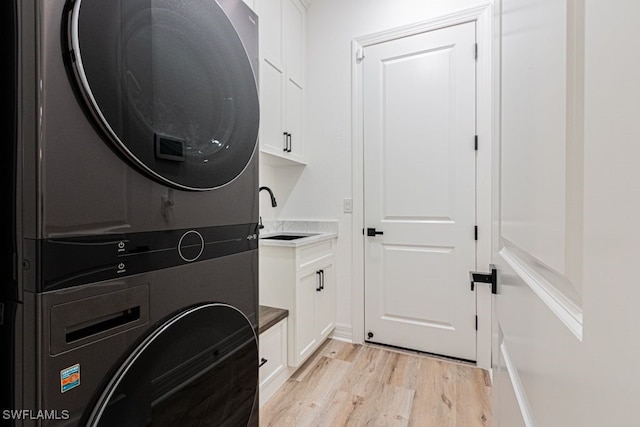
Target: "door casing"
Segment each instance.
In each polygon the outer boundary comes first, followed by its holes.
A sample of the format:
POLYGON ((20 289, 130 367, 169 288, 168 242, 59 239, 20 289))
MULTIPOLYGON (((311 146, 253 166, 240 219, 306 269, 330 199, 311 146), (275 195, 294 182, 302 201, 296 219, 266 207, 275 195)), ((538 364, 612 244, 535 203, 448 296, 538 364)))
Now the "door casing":
MULTIPOLYGON (((364 47, 371 45, 468 22, 476 22, 478 50, 476 84, 476 115, 479 146, 477 153, 476 174, 476 213, 478 229, 477 254, 477 265, 480 270, 488 270, 491 259, 491 186, 492 179, 491 166, 491 145, 492 78, 491 71, 492 61, 491 44, 492 34, 491 23, 493 11, 492 3, 489 3, 418 23, 356 38, 352 42, 352 187, 353 206, 352 229, 352 321, 351 340, 355 343, 364 343, 364 241, 363 230, 365 226, 364 221, 363 159, 364 149, 363 122, 363 69, 361 57, 364 47)), ((491 308, 492 300, 490 287, 479 285, 477 289, 477 313, 478 317, 477 346, 477 366, 486 369, 491 369, 491 308)))

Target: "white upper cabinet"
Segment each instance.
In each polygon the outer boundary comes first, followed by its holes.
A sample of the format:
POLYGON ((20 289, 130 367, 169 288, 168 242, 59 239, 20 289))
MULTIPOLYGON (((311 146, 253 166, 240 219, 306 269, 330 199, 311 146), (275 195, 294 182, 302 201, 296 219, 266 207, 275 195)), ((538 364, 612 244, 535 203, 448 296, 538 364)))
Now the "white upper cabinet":
POLYGON ((283 29, 282 33, 286 64, 287 77, 289 81, 302 87, 303 65, 303 43, 305 39, 305 10, 303 5, 295 0, 282 0, 282 10, 283 16, 282 23, 283 29))
POLYGON ((259 16, 260 56, 260 98, 261 106, 260 151, 269 155, 267 161, 273 164, 305 164, 303 125, 304 52, 306 28, 306 7, 298 0, 255 0, 256 10, 259 16))

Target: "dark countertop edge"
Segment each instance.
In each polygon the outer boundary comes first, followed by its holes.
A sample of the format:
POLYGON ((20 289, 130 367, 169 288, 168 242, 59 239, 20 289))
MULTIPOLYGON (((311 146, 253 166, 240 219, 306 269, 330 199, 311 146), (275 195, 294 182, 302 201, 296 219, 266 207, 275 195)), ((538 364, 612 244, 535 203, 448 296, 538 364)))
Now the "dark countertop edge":
POLYGON ((282 320, 288 317, 288 310, 272 307, 259 305, 259 329, 258 333, 262 334, 282 320))

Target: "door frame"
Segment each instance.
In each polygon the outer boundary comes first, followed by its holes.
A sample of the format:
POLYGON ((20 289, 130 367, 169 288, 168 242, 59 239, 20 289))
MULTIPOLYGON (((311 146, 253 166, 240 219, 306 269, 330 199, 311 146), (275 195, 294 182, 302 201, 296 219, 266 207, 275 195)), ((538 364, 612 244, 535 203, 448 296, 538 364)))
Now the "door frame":
MULTIPOLYGON (((352 189, 353 205, 352 228, 352 288, 351 303, 352 321, 351 340, 355 343, 364 343, 365 326, 364 321, 365 288, 364 283, 364 165, 363 104, 363 65, 361 60, 363 49, 368 46, 468 22, 475 22, 478 53, 476 72, 476 118, 479 147, 477 152, 476 175, 476 217, 478 229, 476 264, 479 271, 488 271, 491 260, 491 177, 491 144, 492 80, 491 75, 492 1, 482 5, 424 21, 368 35, 354 39, 351 46, 352 82, 351 134, 352 146, 352 189)), ((492 297, 490 287, 479 285, 477 289, 476 311, 478 318, 477 344, 476 353, 477 366, 486 369, 491 369, 491 327, 492 297)))

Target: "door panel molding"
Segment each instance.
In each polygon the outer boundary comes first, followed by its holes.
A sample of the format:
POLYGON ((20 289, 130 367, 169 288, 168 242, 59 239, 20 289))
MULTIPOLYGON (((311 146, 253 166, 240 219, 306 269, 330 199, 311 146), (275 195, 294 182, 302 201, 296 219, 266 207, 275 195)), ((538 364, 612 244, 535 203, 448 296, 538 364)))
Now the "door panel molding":
MULTIPOLYGON (((392 297, 389 293, 402 288, 404 283, 412 283, 416 280, 415 276, 412 280, 402 280, 394 284, 392 289, 383 286, 380 290, 382 294, 380 312, 380 319, 408 323, 415 325, 430 326, 455 331, 456 320, 453 311, 454 290, 450 287, 443 289, 440 295, 434 295, 425 288, 414 291, 414 303, 418 306, 407 309, 406 305, 402 307, 402 313, 393 309, 394 303, 402 302, 392 297), (422 312, 430 312, 430 317, 418 316, 422 312), (440 310, 440 316, 434 315, 440 310)), ((451 277, 455 276, 454 247, 447 247, 412 245, 382 244, 382 259, 380 265, 385 266, 393 265, 389 258, 394 256, 394 252, 412 253, 421 258, 413 260, 422 266, 421 273, 440 269, 438 277, 443 282, 451 282, 451 277), (435 259, 430 259, 434 255, 440 255, 435 259)), ((396 269, 398 268, 386 267, 385 272, 392 271, 395 278, 403 274, 396 269)), ((401 263, 401 270, 405 270, 401 263)), ((389 283, 385 279, 384 283, 389 283)))
POLYGON ((404 316, 384 315, 380 318, 387 321, 394 321, 400 323, 407 323, 420 326, 426 326, 455 331, 455 327, 450 323, 441 322, 433 321, 426 321, 414 318, 404 316))
POLYGON ((396 223, 411 222, 419 222, 433 224, 453 224, 455 221, 451 218, 447 217, 413 216, 388 216, 384 215, 381 223, 392 222, 396 223))
POLYGON ((534 427, 535 425, 529 403, 527 399, 525 391, 516 368, 511 359, 505 342, 502 342, 499 348, 500 352, 500 359, 502 367, 505 369, 517 402, 525 427, 534 427))
POLYGON ((557 287, 553 285, 526 262, 516 255, 513 250, 506 247, 498 252, 504 260, 513 270, 531 289, 542 301, 571 332, 581 342, 583 338, 583 310, 573 303, 560 292, 557 291, 557 287))
MULTIPOLYGON (((365 47, 429 31, 469 22, 475 22, 478 51, 476 83, 476 115, 479 146, 476 161, 477 186, 476 199, 476 216, 479 229, 478 236, 476 261, 479 268, 487 268, 491 262, 491 163, 492 153, 491 140, 492 130, 491 125, 492 97, 491 58, 492 26, 493 8, 491 1, 482 5, 414 24, 400 27, 359 37, 352 41, 352 171, 353 195, 352 240, 352 258, 354 267, 352 271, 352 341, 356 343, 364 343, 364 237, 361 233, 365 226, 363 222, 364 203, 363 178, 363 107, 362 103, 363 81, 362 52, 365 47)), ((478 329, 477 334, 477 366, 487 369, 491 369, 491 293, 489 287, 478 287, 477 292, 478 329)), ((441 222, 441 218, 430 218, 424 221, 441 222)))

